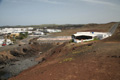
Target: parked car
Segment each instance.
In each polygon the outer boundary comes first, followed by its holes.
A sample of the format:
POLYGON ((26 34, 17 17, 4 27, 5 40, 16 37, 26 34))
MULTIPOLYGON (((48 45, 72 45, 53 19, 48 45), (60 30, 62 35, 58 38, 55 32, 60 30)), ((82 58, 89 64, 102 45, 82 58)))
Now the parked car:
POLYGON ((2 46, 6 46, 6 43, 3 43, 2 46))

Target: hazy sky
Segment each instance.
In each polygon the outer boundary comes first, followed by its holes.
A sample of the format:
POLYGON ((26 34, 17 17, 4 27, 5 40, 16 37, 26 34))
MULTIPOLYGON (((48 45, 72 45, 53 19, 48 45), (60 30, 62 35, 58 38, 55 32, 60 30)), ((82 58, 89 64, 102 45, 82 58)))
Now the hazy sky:
POLYGON ((0 26, 7 25, 31 25, 48 24, 78 24, 95 23, 105 23, 115 21, 120 21, 120 0, 0 0, 0 26))

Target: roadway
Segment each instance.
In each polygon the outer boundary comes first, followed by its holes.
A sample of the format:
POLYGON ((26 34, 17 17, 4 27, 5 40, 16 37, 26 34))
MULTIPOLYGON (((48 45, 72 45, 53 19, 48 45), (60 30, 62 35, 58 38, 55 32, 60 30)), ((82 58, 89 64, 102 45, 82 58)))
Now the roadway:
POLYGON ((120 22, 119 22, 115 24, 110 28, 109 33, 112 34, 116 31, 117 28, 120 23, 120 22))

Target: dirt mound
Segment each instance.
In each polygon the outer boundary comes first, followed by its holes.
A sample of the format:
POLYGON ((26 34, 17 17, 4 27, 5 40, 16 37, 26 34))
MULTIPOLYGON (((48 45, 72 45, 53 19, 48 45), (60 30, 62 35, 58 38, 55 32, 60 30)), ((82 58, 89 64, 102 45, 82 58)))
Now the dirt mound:
POLYGON ((48 44, 46 43, 40 44, 36 42, 32 43, 34 44, 24 45, 23 45, 11 51, 10 51, 12 55, 16 56, 17 57, 24 55, 25 56, 29 56, 37 54, 39 54, 39 52, 45 53, 43 52, 45 52, 54 46, 54 44, 48 44))
POLYGON ((29 57, 35 55, 40 55, 40 54, 45 52, 56 45, 57 44, 46 44, 42 43, 44 44, 34 43, 33 44, 23 45, 20 46, 15 48, 15 49, 10 50, 8 51, 4 51, 0 52, 0 65, 8 63, 9 61, 13 61, 19 57, 29 57))
POLYGON ((16 58, 14 56, 10 54, 10 51, 2 51, 4 52, 0 52, 0 64, 6 64, 8 61, 13 60, 16 58))
POLYGON ((62 57, 65 58, 65 54, 67 58, 68 53, 72 53, 71 52, 76 50, 83 49, 82 51, 83 51, 85 50, 81 47, 85 46, 89 46, 93 44, 94 43, 82 44, 78 44, 66 42, 64 43, 52 48, 46 52, 38 58, 36 59, 39 60, 40 60, 44 58, 45 60, 50 59, 48 60, 52 59, 56 59, 54 58, 61 59, 62 57))

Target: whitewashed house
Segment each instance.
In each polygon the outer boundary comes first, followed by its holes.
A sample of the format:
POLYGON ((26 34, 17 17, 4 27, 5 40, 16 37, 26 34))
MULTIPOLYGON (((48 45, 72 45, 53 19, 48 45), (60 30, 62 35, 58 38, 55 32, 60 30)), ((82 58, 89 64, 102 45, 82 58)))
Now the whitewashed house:
POLYGON ((94 40, 96 38, 100 40, 103 39, 107 38, 107 37, 111 36, 111 34, 107 32, 106 33, 104 32, 77 32, 77 33, 72 35, 72 40, 77 43, 81 42, 94 40))
POLYGON ((28 27, 27 29, 28 31, 32 31, 33 29, 33 27, 28 27))
POLYGON ((46 29, 46 32, 51 33, 57 32, 61 32, 61 30, 59 29, 46 29))
POLYGON ((33 35, 44 35, 44 32, 36 31, 32 32, 35 34, 33 35))
POLYGON ((28 31, 27 30, 28 34, 32 34, 34 32, 32 31, 28 31))

